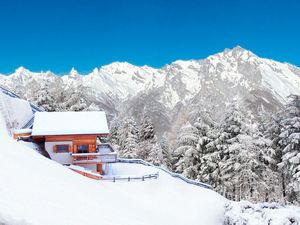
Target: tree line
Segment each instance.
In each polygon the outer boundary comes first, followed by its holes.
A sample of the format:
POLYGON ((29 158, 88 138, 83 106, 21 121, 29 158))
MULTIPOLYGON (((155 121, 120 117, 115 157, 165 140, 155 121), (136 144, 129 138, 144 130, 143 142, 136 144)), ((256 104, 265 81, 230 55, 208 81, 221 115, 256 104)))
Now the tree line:
POLYGON ((208 183, 219 193, 232 200, 239 200, 243 199, 258 202, 264 201, 299 204, 300 200, 300 95, 291 95, 288 102, 282 110, 260 122, 254 122, 250 114, 241 109, 237 103, 233 102, 225 113, 224 118, 219 122, 199 116, 194 122, 188 122, 178 131, 176 142, 171 148, 166 133, 159 140, 156 135, 155 128, 149 116, 144 115, 140 123, 136 123, 133 118, 115 118, 111 123, 111 133, 110 142, 118 149, 120 157, 129 158, 141 158, 154 164, 163 166, 175 172, 181 173, 189 178, 208 183))

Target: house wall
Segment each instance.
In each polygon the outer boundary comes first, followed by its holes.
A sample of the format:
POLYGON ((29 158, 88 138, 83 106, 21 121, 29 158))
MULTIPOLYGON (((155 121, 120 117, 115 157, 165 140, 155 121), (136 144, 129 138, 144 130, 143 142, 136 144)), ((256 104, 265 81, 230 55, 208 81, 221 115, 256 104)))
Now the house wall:
POLYGON ((46 142, 69 141, 72 141, 73 145, 72 152, 74 153, 78 153, 77 150, 77 146, 83 144, 88 144, 89 146, 89 153, 93 153, 96 152, 96 141, 97 135, 57 135, 53 136, 45 136, 46 142))
POLYGON ((53 151, 53 147, 56 145, 71 145, 73 149, 73 142, 71 141, 59 141, 47 142, 46 140, 45 144, 45 148, 49 155, 50 155, 51 159, 58 162, 62 164, 72 164, 72 160, 73 161, 71 156, 70 153, 56 153, 53 151))
MULTIPOLYGON (((95 153, 96 151, 96 143, 97 135, 55 135, 51 136, 39 137, 34 137, 35 141, 44 140, 45 142, 45 148, 46 150, 49 154, 52 160, 62 164, 73 164, 73 158, 72 158, 70 153, 78 153, 77 148, 78 145, 87 144, 89 147, 88 152, 91 153, 95 153), (65 153, 58 153, 54 152, 54 146, 57 145, 70 145, 69 152, 65 153)), ((97 172, 102 173, 103 169, 103 165, 99 163, 98 168, 96 163, 89 163, 85 164, 79 164, 79 166, 83 167, 86 169, 97 172)))

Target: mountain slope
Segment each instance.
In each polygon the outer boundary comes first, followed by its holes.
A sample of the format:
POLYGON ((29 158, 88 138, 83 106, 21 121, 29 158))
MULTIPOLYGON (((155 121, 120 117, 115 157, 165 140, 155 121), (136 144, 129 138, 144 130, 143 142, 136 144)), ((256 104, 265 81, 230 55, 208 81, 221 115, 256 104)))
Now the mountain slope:
POLYGON ((196 107, 209 111, 214 119, 219 119, 230 102, 237 101, 256 117, 277 111, 285 103, 287 95, 294 94, 300 94, 300 69, 292 65, 258 57, 249 51, 238 46, 232 49, 226 49, 222 52, 201 60, 176 61, 160 69, 156 69, 146 66, 140 67, 124 62, 116 62, 109 65, 94 69, 90 74, 81 75, 74 69, 67 75, 60 77, 50 72, 42 73, 33 73, 21 67, 14 73, 8 76, 0 76, 0 84, 5 85, 31 101, 36 101, 39 90, 45 86, 49 91, 48 95, 53 95, 56 102, 63 101, 58 93, 65 92, 69 89, 70 93, 79 92, 78 96, 85 100, 86 107, 93 109, 97 107, 106 111, 110 119, 117 114, 136 117, 138 121, 145 112, 150 114, 156 124, 159 133, 171 130, 174 123, 184 114, 189 115, 196 107), (158 113, 164 120, 157 121, 153 118, 158 118, 158 113))

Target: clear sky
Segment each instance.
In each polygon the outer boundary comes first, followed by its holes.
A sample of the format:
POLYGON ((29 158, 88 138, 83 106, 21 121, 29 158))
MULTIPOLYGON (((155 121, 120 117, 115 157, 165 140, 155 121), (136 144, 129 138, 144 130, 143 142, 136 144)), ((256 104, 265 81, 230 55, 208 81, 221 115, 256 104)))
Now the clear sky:
POLYGON ((93 68, 116 61, 125 61, 137 65, 149 65, 155 67, 160 67, 178 59, 198 59, 205 58, 210 55, 238 45, 250 50, 260 56, 288 62, 300 66, 300 0, 294 0, 193 0, 78 0, 0 0, 0 73, 12 73, 17 67, 23 66, 33 71, 49 70, 61 74, 68 72, 73 66, 81 73, 90 72, 93 68))

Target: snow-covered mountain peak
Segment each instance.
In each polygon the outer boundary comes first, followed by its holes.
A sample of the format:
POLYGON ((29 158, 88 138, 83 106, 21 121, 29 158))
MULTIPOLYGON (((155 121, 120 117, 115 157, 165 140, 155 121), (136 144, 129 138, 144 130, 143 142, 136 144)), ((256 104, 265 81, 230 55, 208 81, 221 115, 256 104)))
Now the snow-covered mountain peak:
POLYGON ((17 75, 29 75, 31 72, 27 69, 22 66, 21 66, 15 70, 14 74, 17 75))
POLYGON ((249 62, 253 62, 260 58, 250 51, 239 46, 237 46, 231 49, 226 49, 222 52, 218 53, 208 57, 209 60, 217 59, 223 61, 230 62, 228 63, 235 62, 244 61, 249 62))
MULTIPOLYGON (((76 90, 80 87, 86 87, 87 92, 83 94, 86 98, 97 103, 106 104, 109 98, 109 109, 113 109, 112 105, 116 102, 130 101, 132 97, 146 96, 151 93, 155 96, 155 100, 166 107, 172 109, 179 103, 183 105, 187 104, 191 101, 205 103, 209 97, 211 102, 217 102, 220 106, 224 102, 231 102, 232 98, 237 96, 241 99, 248 96, 254 91, 262 91, 267 92, 282 103, 284 103, 286 98, 289 94, 300 94, 300 69, 287 63, 282 63, 272 60, 258 57, 250 51, 238 46, 231 49, 226 49, 222 52, 212 55, 205 59, 195 60, 178 60, 157 70, 149 66, 136 66, 126 62, 115 62, 95 69, 87 75, 81 75, 73 68, 68 75, 62 77, 49 73, 37 73, 31 72, 22 67, 17 69, 11 76, 0 76, 0 83, 14 90, 17 90, 25 96, 30 95, 24 92, 30 91, 31 87, 38 89, 41 83, 48 83, 50 88, 55 87, 59 84, 63 90, 69 88, 76 90), (21 90, 20 87, 25 88, 21 90)), ((153 103, 151 98, 146 100, 153 103)))
POLYGON ((81 76, 80 75, 77 70, 73 67, 72 67, 71 71, 69 73, 69 78, 77 79, 81 76))
POLYGON ((102 71, 108 74, 126 74, 134 72, 140 68, 138 67, 133 65, 127 62, 115 62, 108 65, 103 66, 99 69, 102 71))

